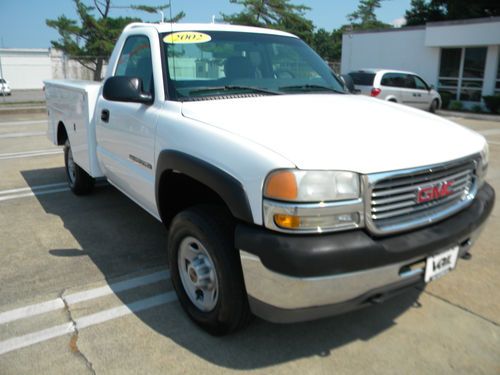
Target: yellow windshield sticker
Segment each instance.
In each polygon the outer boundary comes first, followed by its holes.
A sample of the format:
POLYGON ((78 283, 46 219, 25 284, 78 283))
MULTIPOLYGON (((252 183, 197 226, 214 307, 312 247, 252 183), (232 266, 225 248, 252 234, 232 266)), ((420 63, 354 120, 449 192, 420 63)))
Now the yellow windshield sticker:
POLYGON ((168 35, 164 37, 163 42, 171 44, 184 44, 205 43, 211 41, 211 36, 207 34, 199 32, 187 31, 177 32, 168 35))

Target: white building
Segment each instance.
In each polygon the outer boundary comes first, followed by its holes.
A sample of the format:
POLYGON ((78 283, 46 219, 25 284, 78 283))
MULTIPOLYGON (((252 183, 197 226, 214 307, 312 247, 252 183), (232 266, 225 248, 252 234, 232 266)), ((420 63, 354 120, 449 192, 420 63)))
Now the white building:
POLYGON ((485 18, 428 23, 424 26, 407 27, 396 29, 357 31, 343 34, 341 69, 342 74, 365 68, 382 68, 412 71, 418 74, 441 91, 446 91, 452 94, 452 100, 461 100, 467 105, 478 104, 485 95, 500 94, 500 17, 485 18))
MULTIPOLYGON (((81 79, 92 80, 93 76, 92 72, 84 67, 76 61, 68 58, 60 51, 52 49, 30 49, 8 48, 0 48, 0 75, 9 82, 11 89, 42 89, 44 80, 68 78, 69 79, 81 79)), ((106 66, 104 66, 102 72, 106 72, 106 66)))

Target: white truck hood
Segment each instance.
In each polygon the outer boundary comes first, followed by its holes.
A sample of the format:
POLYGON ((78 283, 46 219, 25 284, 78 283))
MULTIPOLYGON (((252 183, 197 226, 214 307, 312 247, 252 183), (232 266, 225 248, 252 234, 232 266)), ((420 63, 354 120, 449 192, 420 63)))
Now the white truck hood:
POLYGON ((449 161, 480 152, 486 142, 482 136, 454 123, 428 113, 401 105, 361 96, 328 94, 308 94, 304 95, 287 95, 185 102, 181 105, 183 116, 217 127, 246 138, 280 154, 301 169, 334 170, 347 170, 362 173, 370 173, 410 168, 449 161))

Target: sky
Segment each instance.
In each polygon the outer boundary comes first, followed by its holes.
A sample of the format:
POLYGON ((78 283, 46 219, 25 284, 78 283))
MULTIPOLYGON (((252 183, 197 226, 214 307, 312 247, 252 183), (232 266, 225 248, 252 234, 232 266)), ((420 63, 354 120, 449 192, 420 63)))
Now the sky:
MULTIPOLYGON (((45 25, 45 19, 54 19, 61 15, 65 15, 69 18, 76 18, 73 1, 69 0, 0 0, 0 48, 50 48, 50 40, 58 40, 58 33, 45 25)), ((312 9, 305 15, 314 22, 316 28, 323 28, 330 31, 348 22, 346 16, 356 10, 359 0, 292 0, 293 3, 306 5, 312 9)), ((172 15, 184 10, 186 17, 180 22, 211 22, 213 16, 219 18, 221 13, 231 14, 240 11, 241 7, 231 3, 227 0, 172 0, 172 15)), ((379 20, 392 24, 397 20, 401 20, 405 12, 410 6, 410 0, 384 0, 376 13, 379 20)), ((141 17, 144 21, 155 22, 159 20, 159 16, 151 15, 133 10, 121 9, 112 9, 111 16, 120 16, 141 17)), ((113 0, 111 4, 115 6, 140 5, 154 5, 165 4, 169 0, 113 0)), ((88 4, 93 4, 93 0, 83 0, 88 4)))

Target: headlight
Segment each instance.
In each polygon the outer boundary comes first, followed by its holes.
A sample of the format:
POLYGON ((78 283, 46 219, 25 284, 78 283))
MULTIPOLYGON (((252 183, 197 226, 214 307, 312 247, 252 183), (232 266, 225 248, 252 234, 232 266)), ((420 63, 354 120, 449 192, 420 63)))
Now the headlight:
POLYGON ((270 174, 266 180, 264 191, 264 197, 283 201, 306 202, 323 202, 354 199, 358 198, 360 194, 359 182, 359 178, 358 174, 352 172, 338 171, 311 171, 289 170, 279 170, 270 174))
POLYGON ((271 173, 266 180, 264 186, 264 221, 267 228, 292 233, 318 233, 357 228, 363 225, 363 202, 360 196, 360 183, 359 175, 353 172, 337 171, 316 171, 280 170, 271 173))
POLYGON ((478 183, 478 188, 482 186, 484 182, 486 177, 489 160, 489 149, 488 144, 485 140, 485 144, 480 154, 481 159, 480 164, 477 169, 478 183))

